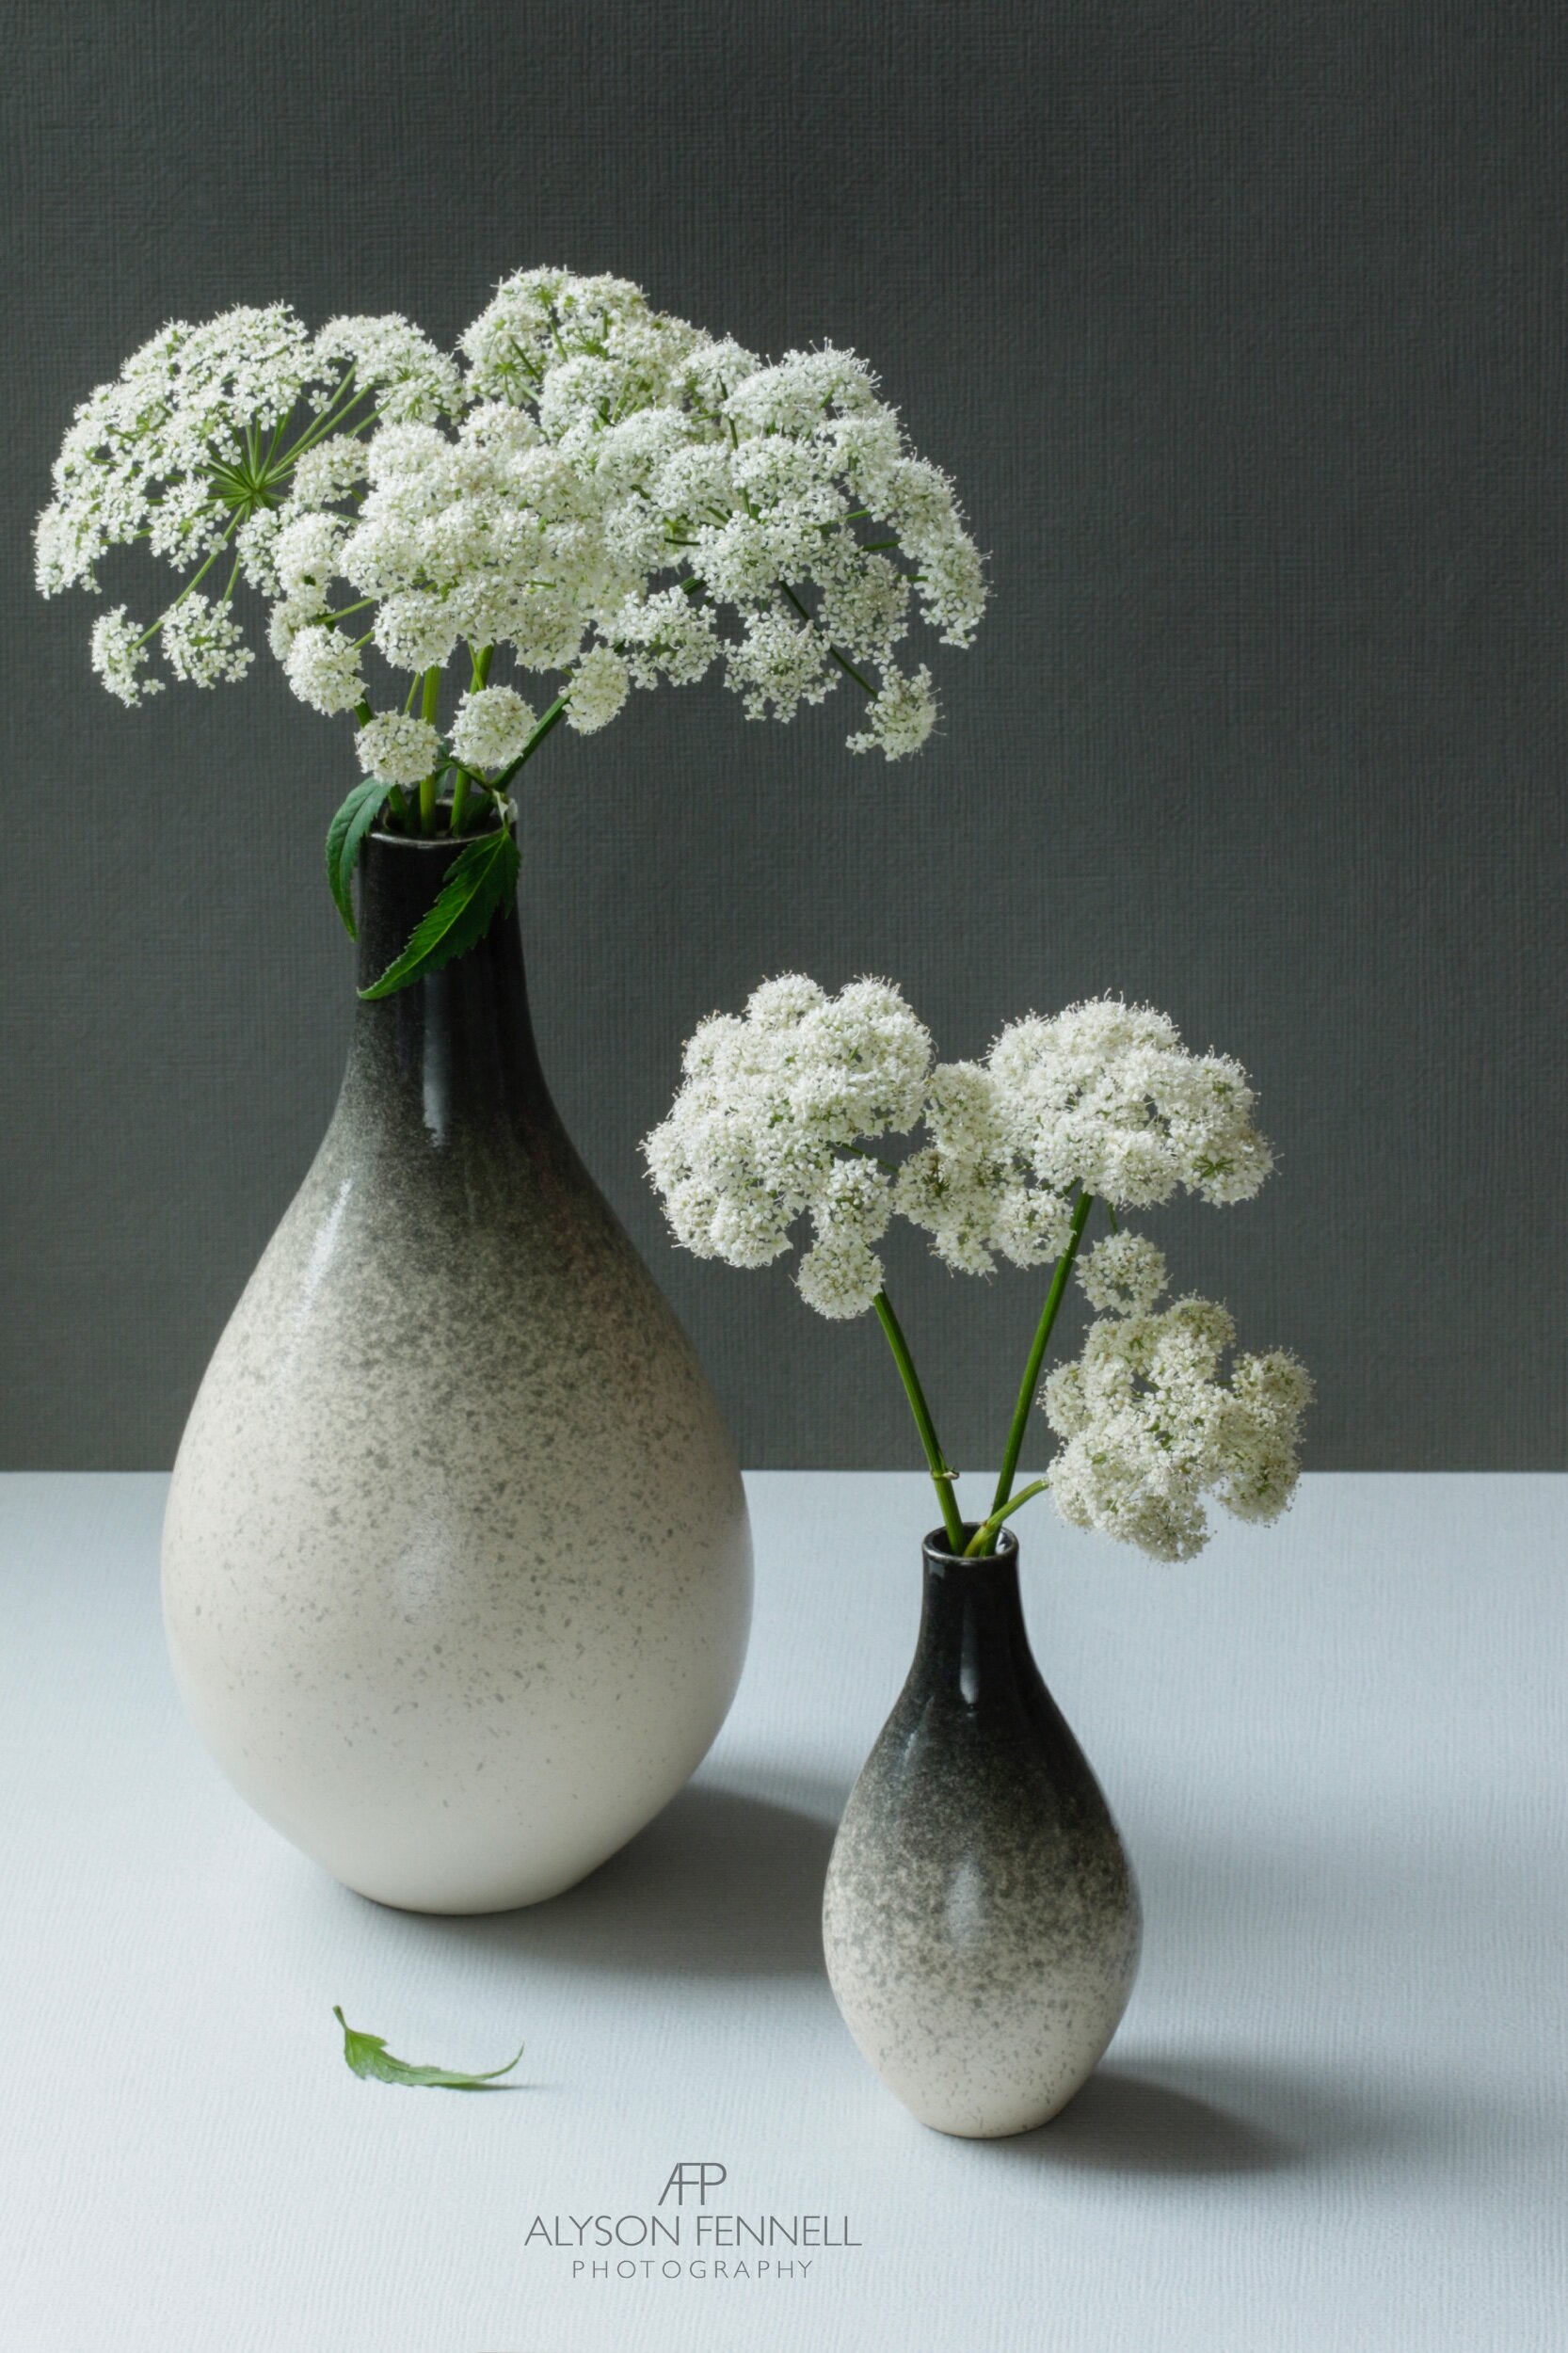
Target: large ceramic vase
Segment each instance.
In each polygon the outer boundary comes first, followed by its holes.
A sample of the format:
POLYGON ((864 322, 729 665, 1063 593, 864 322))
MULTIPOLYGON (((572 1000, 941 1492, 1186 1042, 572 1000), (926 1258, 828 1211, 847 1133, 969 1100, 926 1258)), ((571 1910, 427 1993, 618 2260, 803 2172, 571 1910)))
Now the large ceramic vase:
POLYGON ((1030 1649, 1018 1597, 1016 1540, 1004 1529, 993 1559, 953 1557, 940 1529, 925 1540, 923 1604, 917 1655, 901 1695, 855 1786, 831 1855, 824 1903, 827 1970, 840 2009, 864 2057, 922 2122, 957 2137, 996 2137, 1030 2130, 1055 2116, 1092 2073, 1121 2020, 1135 1977, 1142 1928, 1136 1886, 1116 1826, 1092 1770, 1042 1681, 1030 1649))
MULTIPOLYGON (((202 1737, 242 1794, 277 1829, 351 1887, 390 1905, 449 1913, 531 1904, 570 1886, 622 1845, 683 1785, 721 1727, 742 1669, 750 1614, 751 1547, 741 1478, 716 1403, 683 1333, 567 1137, 545 1085, 533 1039, 515 907, 468 953, 397 995, 360 1005, 343 1089, 324 1143, 221 1337, 184 1433, 168 1506, 163 1554, 165 1625, 179 1686, 202 1737)), ((373 835, 360 872, 360 981, 382 972, 439 893, 452 844, 373 835)))

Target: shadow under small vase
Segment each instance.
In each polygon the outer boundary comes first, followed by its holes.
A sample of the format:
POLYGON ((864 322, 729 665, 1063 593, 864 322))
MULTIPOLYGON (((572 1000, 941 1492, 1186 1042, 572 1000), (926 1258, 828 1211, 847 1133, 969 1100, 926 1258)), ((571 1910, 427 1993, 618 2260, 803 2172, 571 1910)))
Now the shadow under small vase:
POLYGON ((1029 2131, 1054 2117, 1092 2073, 1123 2015, 1136 1974, 1142 1926, 1136 1885, 1116 1825, 1094 1774, 1037 1672, 1018 1600, 1016 1538, 1004 1529, 992 1559, 955 1558, 939 1529, 924 1543, 924 1593, 919 1642, 907 1681, 853 1790, 831 1856, 824 1895, 824 1935, 829 1978, 840 2011, 865 2058, 921 2121, 957 2137, 996 2137, 1029 2131))

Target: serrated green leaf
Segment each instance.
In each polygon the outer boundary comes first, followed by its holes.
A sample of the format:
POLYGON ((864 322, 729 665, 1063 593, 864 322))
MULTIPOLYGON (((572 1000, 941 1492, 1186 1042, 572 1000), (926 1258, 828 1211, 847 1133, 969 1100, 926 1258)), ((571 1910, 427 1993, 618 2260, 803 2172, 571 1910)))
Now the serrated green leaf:
POLYGON ((350 937, 358 937, 350 886, 360 844, 387 799, 389 788, 376 778, 364 779, 351 791, 331 820, 326 841, 328 877, 332 895, 350 937))
POLYGON ((465 952, 483 936, 494 916, 511 903, 520 869, 520 854, 509 827, 470 841, 446 872, 442 892, 415 929, 403 952, 372 985, 358 992, 363 1000, 382 999, 465 952))
POLYGON ((415 2066, 398 2059, 388 2052, 384 2039, 349 2028, 341 2007, 335 2005, 333 2013, 344 2030, 345 2064, 360 2078, 410 2087, 475 2089, 486 2088, 519 2065, 524 2047, 504 2066, 482 2075, 431 2066, 415 2066))

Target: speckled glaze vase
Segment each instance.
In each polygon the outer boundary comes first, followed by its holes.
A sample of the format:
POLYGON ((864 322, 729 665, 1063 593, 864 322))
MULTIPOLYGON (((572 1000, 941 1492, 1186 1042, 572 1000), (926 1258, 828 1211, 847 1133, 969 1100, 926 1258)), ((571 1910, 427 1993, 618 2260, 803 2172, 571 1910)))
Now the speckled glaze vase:
POLYGON ((924 1601, 917 1653, 904 1689, 854 1788, 830 1859, 824 1904, 826 1969, 840 2010, 864 2057, 920 2121, 955 2137, 998 2137, 1028 2131, 1053 2118, 1088 2078, 1112 2039, 1130 1995, 1140 1949, 1141 1919, 1136 1885, 1115 1824, 1093 1772, 1042 1681, 1031 1652, 1019 1603, 1016 1540, 1005 1529, 992 1560, 953 1558, 939 1529, 924 1542, 924 1601))
MULTIPOLYGON (((219 1341, 179 1450, 166 1517, 162 1578, 168 1645, 184 1702, 214 1755, 258 1813, 349 1886, 390 1905, 436 1913, 491 1912, 543 1900, 581 1880, 644 1825, 691 1775, 724 1721, 743 1666, 751 1607, 751 1545, 741 1478, 716 1403, 682 1331, 573 1148, 552 1103, 534 1046, 515 907, 469 953, 397 995, 360 1005, 342 1093, 322 1146, 219 1341)), ((439 892, 452 844, 373 835, 360 870, 360 981, 381 973, 439 892)))

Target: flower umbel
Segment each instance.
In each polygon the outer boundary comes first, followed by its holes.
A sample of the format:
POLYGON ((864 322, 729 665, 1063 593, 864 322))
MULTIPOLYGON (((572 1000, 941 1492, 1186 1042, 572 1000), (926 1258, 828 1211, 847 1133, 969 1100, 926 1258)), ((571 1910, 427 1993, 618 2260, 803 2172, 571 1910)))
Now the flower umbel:
POLYGON ((865 361, 831 345, 772 361, 655 308, 629 280, 536 267, 506 278, 451 355, 397 314, 335 317, 312 334, 287 304, 233 309, 202 325, 172 322, 82 404, 65 439, 35 539, 40 591, 99 590, 103 560, 137 542, 178 576, 170 600, 144 629, 115 605, 92 631, 91 664, 108 691, 132 707, 172 677, 203 687, 241 678, 253 661, 235 595, 262 600, 261 632, 298 698, 325 715, 356 714, 360 762, 389 784, 388 823, 428 834, 513 824, 507 787, 559 723, 585 737, 613 723, 635 688, 690 685, 716 667, 749 716, 787 721, 846 686, 867 705, 848 746, 903 760, 927 742, 938 710, 929 668, 900 666, 904 641, 922 623, 949 645, 968 646, 987 600, 983 563, 948 477, 916 454, 865 361), (439 718, 455 687, 461 699, 444 737, 439 718))
POLYGON ((1206 1497, 1244 1520, 1270 1521, 1287 1506, 1297 1481, 1299 1429, 1312 1390, 1304 1369, 1283 1351, 1220 1365, 1235 1333, 1224 1307, 1191 1297, 1157 1313, 1167 1281, 1164 1255, 1146 1236, 1114 1227, 1115 1204, 1161 1202, 1180 1187, 1219 1205, 1255 1193, 1272 1161, 1252 1122, 1254 1091, 1234 1060, 1189 1052, 1167 1016, 1106 998, 1008 1025, 983 1064, 936 1062, 930 1036, 892 984, 862 980, 831 998, 803 975, 785 975, 755 991, 742 1016, 710 1016, 685 1048, 685 1076, 668 1118, 644 1140, 648 1170, 677 1240, 698 1256, 758 1268, 783 1256, 804 1224, 810 1236, 794 1278, 806 1303, 833 1321, 877 1310, 904 1379, 954 1547, 965 1550, 946 1465, 911 1356, 888 1298, 883 1246, 896 1217, 925 1232, 936 1256, 957 1273, 991 1273, 999 1257, 1023 1268, 1055 1266, 1019 1394, 992 1510, 967 1548, 987 1550, 1009 1512, 1046 1484, 1070 1525, 1100 1529, 1164 1560, 1187 1559, 1207 1541, 1206 1497), (1045 1478, 1015 1496, 1013 1483, 1049 1341, 1074 1263, 1083 1292, 1097 1310, 1079 1360, 1051 1372, 1043 1393, 1048 1421, 1062 1442, 1045 1478), (1096 1197, 1114 1229, 1078 1254, 1096 1197))

